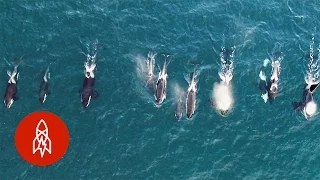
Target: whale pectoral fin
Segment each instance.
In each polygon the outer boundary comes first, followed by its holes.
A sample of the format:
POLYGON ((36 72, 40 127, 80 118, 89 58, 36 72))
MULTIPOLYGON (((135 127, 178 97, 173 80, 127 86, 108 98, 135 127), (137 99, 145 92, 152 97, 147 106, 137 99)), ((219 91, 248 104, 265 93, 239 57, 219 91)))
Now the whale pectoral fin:
POLYGON ((292 101, 292 106, 293 106, 295 110, 300 111, 302 111, 304 107, 304 103, 300 102, 295 102, 297 101, 293 102, 292 101))
POLYGON ((15 101, 19 100, 19 97, 18 96, 14 96, 13 99, 15 101))
POLYGON ((94 91, 92 97, 94 99, 98 97, 99 97, 99 93, 96 91, 94 91))
POLYGON ((261 70, 259 73, 260 80, 265 81, 266 81, 266 76, 264 72, 264 71, 261 70))
POLYGON ((261 93, 261 97, 264 101, 266 103, 269 97, 268 98, 268 93, 266 92, 262 94, 261 93))
POLYGON ((80 94, 82 94, 82 89, 81 89, 77 92, 80 94))
POLYGON ((51 95, 51 91, 47 91, 47 95, 51 95))

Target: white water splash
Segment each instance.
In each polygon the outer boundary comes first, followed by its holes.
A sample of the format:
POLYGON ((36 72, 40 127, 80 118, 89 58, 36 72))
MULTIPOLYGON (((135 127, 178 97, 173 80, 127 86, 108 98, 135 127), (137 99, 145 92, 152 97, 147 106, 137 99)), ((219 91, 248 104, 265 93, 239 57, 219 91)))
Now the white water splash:
POLYGON ((281 64, 283 57, 284 56, 280 56, 276 58, 273 57, 271 64, 272 68, 272 69, 271 73, 272 72, 270 79, 271 80, 273 80, 278 81, 280 77, 281 69, 281 64))
POLYGON ((233 104, 233 99, 231 86, 226 84, 227 83, 221 82, 219 83, 215 83, 213 89, 213 98, 214 104, 218 111, 227 111, 231 109, 233 104))
POLYGON ((94 61, 92 62, 88 61, 84 63, 85 70, 85 74, 86 78, 91 78, 89 77, 94 78, 95 78, 94 72, 96 67, 96 63, 95 65, 94 61))
MULTIPOLYGON (((265 89, 267 87, 266 76, 264 70, 265 69, 261 69, 259 73, 259 75, 260 81, 264 81, 265 85, 265 89)), ((266 90, 264 94, 263 92, 261 95, 261 97, 264 101, 266 103, 268 99, 268 94, 266 90)), ((264 68, 267 66, 270 61, 269 59, 265 59, 263 65, 264 68)))
POLYGON ((233 65, 234 61, 234 57, 235 47, 234 47, 231 49, 232 51, 228 59, 226 58, 224 52, 225 54, 225 49, 223 46, 222 50, 224 50, 220 53, 221 69, 219 73, 220 78, 228 84, 231 80, 233 76, 233 69, 234 69, 233 65))
POLYGON ((232 80, 233 76, 233 72, 234 66, 233 67, 234 57, 235 47, 232 48, 232 51, 228 59, 226 58, 224 53, 229 53, 227 52, 226 52, 224 47, 221 49, 224 50, 220 53, 221 69, 218 74, 219 74, 221 81, 220 83, 215 83, 213 89, 213 102, 218 111, 220 111, 221 114, 226 112, 230 110, 231 109, 234 102, 233 94, 230 82, 232 80))
POLYGON ((183 88, 176 83, 174 83, 173 86, 174 90, 174 94, 175 104, 174 104, 176 108, 175 111, 175 116, 177 117, 182 116, 179 119, 183 116, 184 108, 183 103, 184 105, 184 98, 186 95, 185 90, 184 92, 183 88))
POLYGON ((148 55, 147 59, 148 71, 148 76, 153 76, 155 65, 155 56, 158 54, 151 52, 149 52, 148 55))
POLYGON ((270 60, 269 59, 265 59, 263 65, 265 68, 270 62, 270 60))
POLYGON ((94 73, 96 66, 97 53, 97 48, 98 40, 97 40, 92 43, 93 44, 87 43, 86 46, 87 50, 87 54, 85 54, 87 58, 85 64, 84 62, 85 72, 84 70, 85 75, 88 79, 90 77, 94 78, 95 77, 94 73))
POLYGON ((141 55, 136 55, 138 56, 133 56, 132 58, 135 64, 136 76, 138 78, 134 78, 134 82, 133 82, 135 86, 135 90, 140 97, 150 103, 153 103, 153 87, 149 86, 147 81, 148 79, 148 69, 147 58, 141 55))
POLYGON ((99 41, 96 39, 95 41, 91 42, 87 42, 86 45, 87 52, 90 54, 97 54, 98 50, 99 41))
MULTIPOLYGON (((305 77, 305 81, 307 85, 306 89, 308 89, 313 85, 318 83, 320 79, 319 78, 319 74, 320 70, 319 65, 320 47, 319 45, 318 50, 318 56, 315 60, 314 55, 315 52, 314 49, 315 44, 314 39, 314 33, 310 44, 310 48, 309 61, 307 67, 307 72, 305 77)), ((317 111, 317 105, 315 101, 311 101, 306 104, 303 111, 304 115, 307 119, 315 115, 317 111)))
POLYGON ((147 62, 146 58, 140 55, 139 55, 135 57, 136 67, 136 72, 138 77, 144 82, 147 77, 148 71, 148 67, 146 63, 147 62))
POLYGON ((312 102, 307 103, 304 109, 304 114, 306 118, 307 119, 313 116, 317 111, 317 103, 316 105, 315 101, 310 101, 312 102))
POLYGON ((87 55, 87 59, 85 63, 84 62, 85 71, 85 75, 88 79, 90 77, 94 78, 95 77, 94 72, 94 71, 96 67, 96 55, 97 55, 96 53, 92 55, 91 56, 89 52, 87 55))
POLYGON ((314 36, 313 34, 312 40, 310 44, 310 48, 309 61, 307 67, 307 72, 305 78, 305 82, 309 85, 317 83, 320 79, 319 80, 320 67, 319 63, 320 49, 320 45, 317 50, 318 50, 318 57, 316 60, 314 57, 314 52, 315 54, 314 47, 314 36))
POLYGON ((176 83, 173 84, 175 98, 177 101, 180 97, 181 98, 186 96, 185 90, 184 92, 183 88, 181 88, 181 86, 176 83))

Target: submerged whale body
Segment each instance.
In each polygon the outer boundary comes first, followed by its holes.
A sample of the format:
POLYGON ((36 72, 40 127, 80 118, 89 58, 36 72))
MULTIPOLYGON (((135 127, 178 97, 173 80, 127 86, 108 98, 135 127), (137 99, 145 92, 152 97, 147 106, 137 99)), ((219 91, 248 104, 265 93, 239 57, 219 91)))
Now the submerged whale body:
POLYGON ((83 106, 84 107, 88 107, 90 103, 91 99, 93 99, 97 97, 98 97, 98 92, 93 89, 95 81, 95 78, 93 78, 89 77, 89 78, 86 77, 84 78, 83 87, 80 93, 81 93, 81 99, 83 106))
POLYGON ((183 102, 181 98, 182 97, 180 97, 177 102, 176 107, 175 115, 176 119, 180 120, 182 118, 183 114, 182 110, 183 106, 183 102))

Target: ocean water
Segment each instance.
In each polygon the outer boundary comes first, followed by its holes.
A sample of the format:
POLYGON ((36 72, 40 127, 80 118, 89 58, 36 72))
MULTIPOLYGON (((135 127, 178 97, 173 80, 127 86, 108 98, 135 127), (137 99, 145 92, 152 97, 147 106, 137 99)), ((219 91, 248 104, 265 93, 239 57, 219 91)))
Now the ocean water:
MULTIPOLYGON (((248 180, 279 179, 320 179, 320 124, 318 115, 307 121, 301 113, 294 110, 290 103, 301 99, 307 62, 304 57, 308 50, 314 32, 316 47, 320 42, 320 33, 318 17, 320 17, 320 1, 277 0, 259 1, 246 0, 224 1, 193 0, 165 1, 152 0, 98 1, 77 0, 57 1, 31 0, 25 1, 2 0, 0 4, 0 93, 4 94, 7 78, 6 72, 9 68, 6 61, 11 62, 22 57, 20 68, 19 91, 19 98, 10 109, 0 106, 0 180, 7 180, 50 180, 77 179, 81 180, 124 179, 188 179, 192 180, 205 179, 243 179, 248 180), (63 158, 55 164, 45 167, 34 166, 23 160, 16 150, 14 142, 15 128, 23 117, 36 110, 48 110, 57 114, 63 118, 69 129, 70 143, 68 150, 63 158), (168 67, 168 96, 161 108, 155 106, 152 94, 146 87, 137 74, 137 60, 147 56, 149 51, 172 54, 172 60, 168 67), (234 101, 232 112, 226 117, 221 117, 209 103, 214 83, 219 81, 218 67, 220 48, 235 46, 234 74, 232 82, 234 101), (175 83, 186 89, 188 85, 183 77, 193 69, 189 62, 199 62, 204 69, 199 76, 198 102, 195 116, 191 121, 184 119, 178 122, 174 116, 174 94, 173 87, 175 83), (272 104, 263 102, 258 88, 259 72, 264 60, 277 50, 283 53, 282 67, 280 83, 281 92, 272 104), (93 100, 87 109, 82 108, 78 91, 82 85, 85 56, 95 44, 98 49, 97 58, 96 89, 100 94, 99 98, 93 100), (51 62, 50 95, 44 105, 38 103, 38 90, 42 73, 51 62)), ((155 61, 161 65, 165 59, 159 54, 155 61)), ((320 104, 320 96, 316 92, 315 98, 320 104)))

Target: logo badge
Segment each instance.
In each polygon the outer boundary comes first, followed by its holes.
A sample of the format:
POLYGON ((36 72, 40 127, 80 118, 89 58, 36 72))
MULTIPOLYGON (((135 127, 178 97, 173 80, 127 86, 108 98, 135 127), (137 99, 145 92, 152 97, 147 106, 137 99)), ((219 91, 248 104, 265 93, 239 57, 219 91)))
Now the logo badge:
POLYGON ((70 139, 68 129, 65 123, 60 117, 53 113, 45 111, 38 111, 27 115, 27 116, 22 119, 17 128, 15 134, 15 143, 17 150, 23 159, 32 164, 40 166, 45 166, 50 165, 60 160, 68 149, 70 139))
POLYGON ((48 135, 48 128, 44 120, 42 118, 37 125, 36 130, 36 136, 33 141, 33 154, 34 154, 38 151, 40 151, 41 157, 42 159, 46 150, 50 155, 51 153, 51 141, 48 135), (44 129, 42 130, 40 130, 40 125, 44 125, 44 129))

